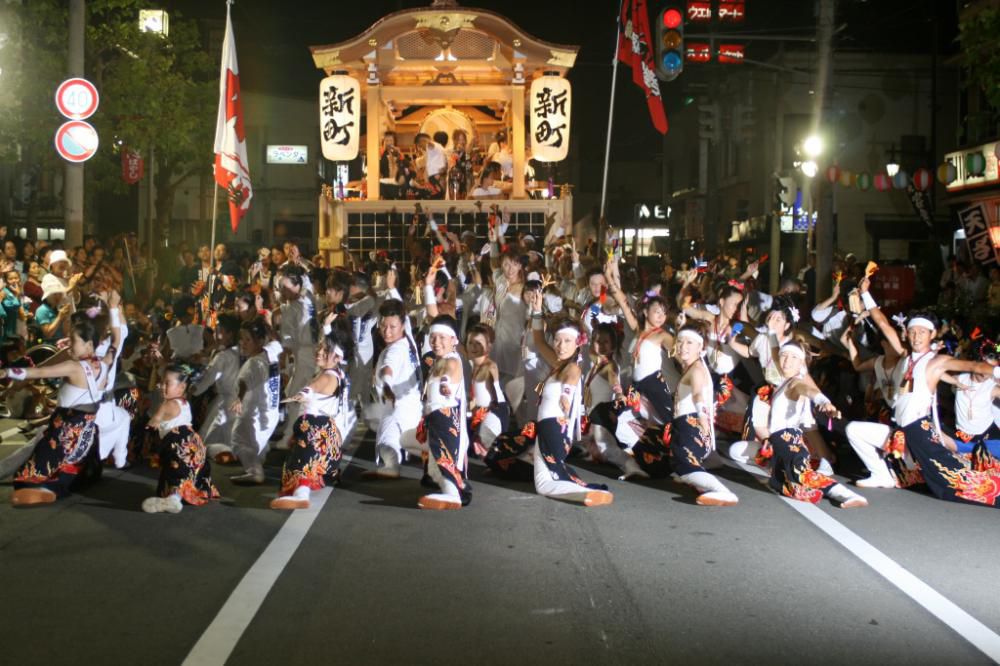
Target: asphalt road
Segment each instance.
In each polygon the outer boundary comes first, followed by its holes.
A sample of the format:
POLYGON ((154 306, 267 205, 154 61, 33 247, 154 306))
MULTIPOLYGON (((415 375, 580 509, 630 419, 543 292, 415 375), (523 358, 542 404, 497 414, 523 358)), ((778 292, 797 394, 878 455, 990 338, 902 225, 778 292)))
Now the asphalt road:
MULTIPOLYGON (((214 475, 224 500, 175 515, 145 515, 138 507, 155 487, 155 473, 147 470, 109 471, 101 483, 52 507, 12 510, 9 479, 0 488, 0 663, 19 664, 396 664, 727 664, 740 663, 965 664, 992 663, 968 638, 976 621, 953 620, 951 627, 923 606, 927 594, 918 590, 914 599, 864 562, 870 546, 980 622, 979 635, 988 642, 1000 632, 998 565, 1000 515, 990 509, 945 503, 910 491, 866 491, 871 507, 847 512, 825 504, 803 515, 746 471, 729 465, 717 473, 741 498, 734 508, 698 507, 691 491, 672 482, 621 483, 609 467, 577 465, 586 479, 608 479, 616 498, 612 506, 589 509, 538 497, 530 485, 492 479, 480 465, 472 469, 473 503, 463 511, 434 513, 417 510, 419 469, 408 467, 399 482, 364 481, 359 474, 373 466, 371 441, 353 442, 355 452, 344 479, 318 512, 277 513, 266 507, 277 491, 278 467, 268 468, 270 480, 263 488, 238 488, 225 478, 236 468, 217 468, 214 475), (816 526, 830 518, 861 540, 844 545, 816 526)), ((0 458, 14 451, 18 437, 0 442, 0 458)))

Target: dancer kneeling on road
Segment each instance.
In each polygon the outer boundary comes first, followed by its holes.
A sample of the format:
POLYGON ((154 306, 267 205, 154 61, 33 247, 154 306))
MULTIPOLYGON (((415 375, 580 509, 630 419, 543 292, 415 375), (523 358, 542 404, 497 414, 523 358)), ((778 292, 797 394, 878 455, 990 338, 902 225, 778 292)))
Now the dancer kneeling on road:
POLYGON ((375 366, 374 380, 375 402, 371 407, 377 415, 376 450, 376 469, 363 474, 363 478, 394 479, 400 477, 400 465, 404 458, 404 451, 420 456, 422 450, 416 439, 416 432, 422 413, 420 391, 420 365, 416 347, 406 332, 406 314, 403 302, 399 300, 387 300, 379 308, 379 329, 386 346, 382 351, 375 366))
POLYGON ((430 343, 435 359, 427 378, 425 387, 423 427, 418 439, 424 439, 431 458, 427 474, 440 486, 441 492, 422 497, 417 503, 421 509, 459 509, 471 501, 470 487, 464 477, 467 460, 468 439, 466 433, 463 367, 461 359, 457 353, 457 323, 449 315, 439 315, 432 320, 429 332, 430 343))
POLYGON ((614 495, 603 485, 585 483, 565 462, 572 445, 572 439, 578 436, 582 409, 581 370, 577 360, 580 345, 586 343, 578 322, 566 319, 552 327, 552 347, 546 341, 543 327, 542 292, 534 292, 529 303, 531 310, 531 324, 536 348, 541 356, 552 369, 538 391, 540 398, 533 458, 535 488, 538 493, 552 498, 580 502, 588 506, 612 504, 614 495))
POLYGON ((682 365, 682 375, 675 394, 674 418, 665 431, 664 443, 641 440, 632 448, 636 461, 652 476, 664 476, 666 470, 670 470, 675 480, 690 485, 698 491, 697 503, 701 505, 732 506, 738 503, 738 497, 726 488, 716 477, 704 469, 703 462, 715 448, 714 433, 714 403, 712 378, 703 357, 706 339, 707 326, 700 322, 690 322, 681 327, 676 336, 675 357, 682 365))
POLYGON ((320 341, 315 357, 318 374, 290 400, 301 403, 301 413, 291 427, 288 454, 283 469, 280 496, 270 503, 272 509, 301 509, 309 507, 310 492, 324 488, 327 480, 338 478, 342 451, 342 435, 337 425, 337 416, 342 404, 342 392, 348 389, 341 362, 353 352, 351 343, 339 327, 320 341))
POLYGON ((184 504, 199 506, 219 497, 219 493, 213 484, 210 475, 211 466, 202 440, 192 426, 192 415, 190 405, 185 397, 192 382, 196 382, 193 369, 188 364, 172 364, 166 368, 159 386, 163 401, 146 426, 158 431, 160 439, 159 457, 160 461, 160 475, 157 490, 157 496, 148 498, 142 503, 142 510, 148 513, 180 513, 184 504))
MULTIPOLYGON (((76 480, 97 437, 96 413, 103 394, 110 364, 114 362, 120 339, 120 328, 112 328, 112 342, 103 358, 98 360, 93 355, 106 327, 106 322, 89 318, 85 311, 75 313, 71 321, 70 359, 54 365, 40 368, 5 368, 3 377, 22 381, 28 379, 66 378, 58 391, 58 406, 53 413, 47 427, 38 438, 30 456, 15 473, 12 503, 16 506, 50 503, 69 494, 71 484, 76 480)), ((109 300, 116 310, 120 299, 114 292, 109 300)))
POLYGON ((822 394, 806 371, 806 351, 797 342, 787 342, 779 349, 779 365, 784 380, 772 394, 768 425, 768 435, 758 458, 759 463, 772 457, 772 467, 769 485, 773 490, 793 499, 817 503, 824 497, 838 503, 841 508, 852 508, 868 506, 867 500, 832 478, 812 469, 809 452, 803 439, 803 429, 814 425, 810 402, 817 411, 831 417, 839 417, 839 413, 830 400, 822 394))

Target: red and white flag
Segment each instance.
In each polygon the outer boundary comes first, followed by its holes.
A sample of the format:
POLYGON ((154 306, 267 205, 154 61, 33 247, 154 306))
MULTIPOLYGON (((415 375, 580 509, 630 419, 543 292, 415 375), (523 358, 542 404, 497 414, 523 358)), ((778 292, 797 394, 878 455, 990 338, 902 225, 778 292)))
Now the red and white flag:
POLYGON ((622 0, 622 10, 619 23, 618 59, 632 68, 633 80, 644 92, 654 127, 663 135, 668 131, 668 124, 662 101, 658 80, 654 67, 654 55, 649 27, 646 0, 622 0))
POLYGON ((238 65, 230 15, 229 3, 227 3, 227 16, 220 72, 220 93, 217 125, 214 145, 215 159, 214 173, 217 184, 226 190, 230 205, 231 228, 236 233, 241 217, 248 211, 252 194, 246 147, 238 65))

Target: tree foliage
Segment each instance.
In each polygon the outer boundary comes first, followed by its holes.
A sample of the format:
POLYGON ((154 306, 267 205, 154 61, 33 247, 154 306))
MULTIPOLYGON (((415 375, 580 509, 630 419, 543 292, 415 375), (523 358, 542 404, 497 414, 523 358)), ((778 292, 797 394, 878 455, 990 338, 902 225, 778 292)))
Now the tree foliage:
POLYGON ((1000 33, 1000 7, 995 1, 981 4, 962 12, 959 23, 962 62, 968 73, 970 85, 980 89, 984 97, 994 109, 1000 109, 1000 51, 997 47, 997 37, 1000 33))
MULTIPOLYGON (((119 150, 128 145, 148 157, 148 147, 155 146, 156 216, 161 225, 168 223, 176 186, 186 177, 211 168, 218 72, 196 23, 172 13, 169 37, 139 31, 139 10, 147 5, 136 0, 88 0, 87 6, 85 71, 87 78, 96 84, 102 99, 97 113, 88 120, 98 131, 101 142, 98 154, 86 164, 88 196, 103 192, 124 192, 126 186, 121 179, 119 150)), ((5 93, 0 102, 0 156, 9 160, 18 154, 30 169, 58 167, 58 159, 52 147, 54 131, 63 121, 54 106, 53 94, 60 81, 67 77, 68 4, 61 0, 33 0, 27 3, 6 4, 2 20, 10 27, 10 40, 1 52, 5 93)))

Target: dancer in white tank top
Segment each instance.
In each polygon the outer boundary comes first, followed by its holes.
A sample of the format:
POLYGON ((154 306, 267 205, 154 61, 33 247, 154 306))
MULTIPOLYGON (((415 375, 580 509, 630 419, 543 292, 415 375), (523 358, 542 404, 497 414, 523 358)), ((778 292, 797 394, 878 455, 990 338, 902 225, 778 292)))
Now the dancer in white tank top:
POLYGON ((775 491, 793 499, 815 503, 826 497, 845 509, 867 506, 866 500, 832 478, 813 469, 808 450, 803 439, 803 430, 814 425, 812 409, 831 417, 839 417, 839 413, 829 399, 821 393, 807 373, 805 349, 797 343, 788 342, 779 349, 779 364, 784 380, 772 393, 768 425, 768 437, 758 457, 758 464, 771 464, 770 487, 775 491))

